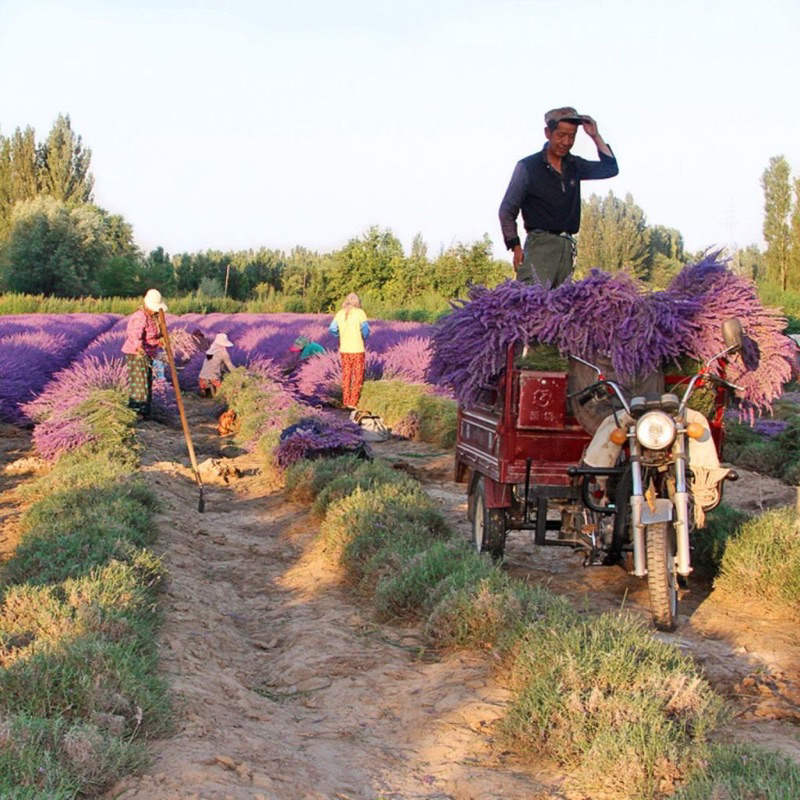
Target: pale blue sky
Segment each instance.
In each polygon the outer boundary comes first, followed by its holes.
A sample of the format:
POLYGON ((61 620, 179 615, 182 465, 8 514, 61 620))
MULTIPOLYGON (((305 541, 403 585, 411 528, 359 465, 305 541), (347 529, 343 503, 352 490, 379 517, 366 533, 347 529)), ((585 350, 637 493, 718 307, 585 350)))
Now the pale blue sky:
MULTIPOLYGON (((490 234, 498 255, 504 255, 496 212, 516 161, 541 147, 544 110, 567 104, 593 116, 621 162, 619 177, 584 186, 584 193, 631 193, 652 223, 678 228, 692 251, 711 245, 760 243, 763 199, 758 181, 771 156, 783 153, 800 176, 800 58, 800 1, 784 0, 709 2, 626 0, 555 2, 536 0, 283 1, 264 0, 198 1, 0 0, 0 131, 6 135, 30 123, 44 139, 58 113, 66 113, 93 153, 96 203, 132 222, 137 242, 146 250, 161 244, 169 252, 268 246, 288 249, 297 244, 327 252, 373 225, 391 228, 406 246, 421 231, 433 255, 440 247, 490 234)), ((592 157, 595 148, 581 133, 574 152, 592 157)))

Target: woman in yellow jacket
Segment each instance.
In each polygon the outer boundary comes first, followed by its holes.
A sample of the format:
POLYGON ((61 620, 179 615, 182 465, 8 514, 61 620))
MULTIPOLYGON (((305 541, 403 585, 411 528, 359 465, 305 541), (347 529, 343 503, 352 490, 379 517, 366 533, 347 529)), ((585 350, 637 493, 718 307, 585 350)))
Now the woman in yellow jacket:
POLYGON ((342 364, 342 403, 347 408, 356 409, 363 384, 365 368, 365 349, 364 340, 369 336, 370 330, 365 313, 362 309, 360 299, 356 293, 350 293, 345 299, 340 310, 335 316, 329 327, 330 332, 339 338, 339 348, 342 364))

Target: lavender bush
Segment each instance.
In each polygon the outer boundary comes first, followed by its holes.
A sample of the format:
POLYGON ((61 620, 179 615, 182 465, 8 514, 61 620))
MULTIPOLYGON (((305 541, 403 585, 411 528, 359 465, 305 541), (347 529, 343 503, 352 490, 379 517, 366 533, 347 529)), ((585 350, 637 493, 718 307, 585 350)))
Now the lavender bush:
MULTIPOLYGON (((338 352, 329 352, 310 359, 300 366, 292 383, 300 397, 305 401, 311 403, 328 403, 341 400, 341 359, 338 352)), ((383 360, 381 356, 370 349, 366 355, 365 380, 380 380, 383 375, 383 360)))
MULTIPOLYGON (((282 382, 295 399, 319 403, 335 402, 340 394, 341 371, 337 340, 327 330, 333 315, 309 314, 190 314, 179 316, 165 315, 182 391, 195 391, 205 349, 216 333, 226 332, 234 343, 230 353, 234 364, 255 367, 258 373, 274 368, 273 381, 282 382), (281 373, 294 358, 288 349, 299 335, 321 343, 329 351, 300 365, 287 380, 281 373), (197 330, 206 338, 205 344, 191 335, 197 330)), ((8 421, 31 421, 24 408, 39 414, 46 405, 78 388, 65 376, 54 385, 53 393, 45 394, 40 404, 32 403, 51 377, 72 363, 97 371, 99 362, 114 370, 121 370, 124 359, 121 351, 129 318, 111 314, 44 314, 0 317, 0 336, 6 345, 0 349, 0 413, 8 421)), ((380 380, 388 366, 387 376, 418 382, 423 379, 430 360, 430 328, 427 324, 372 320, 372 335, 367 342, 367 380, 380 380)), ((169 415, 176 407, 169 371, 166 380, 154 383, 154 412, 169 415)))
POLYGON ((341 421, 329 415, 319 414, 302 418, 281 433, 279 445, 275 448, 274 455, 275 463, 284 470, 301 459, 312 459, 322 457, 331 457, 366 452, 366 447, 358 426, 349 421, 341 421))
POLYGON ((52 375, 65 367, 99 335, 113 326, 121 317, 113 314, 24 314, 11 317, 0 317, 0 417, 6 421, 16 423, 30 423, 21 406, 41 391, 52 375))

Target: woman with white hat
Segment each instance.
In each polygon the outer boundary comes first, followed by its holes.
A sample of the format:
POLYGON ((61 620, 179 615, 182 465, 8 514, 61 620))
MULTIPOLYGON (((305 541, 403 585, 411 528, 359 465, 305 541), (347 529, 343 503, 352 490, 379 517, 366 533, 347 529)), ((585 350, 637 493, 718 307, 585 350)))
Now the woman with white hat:
POLYGON ((144 296, 142 306, 133 313, 128 322, 126 332, 126 338, 122 348, 128 372, 129 396, 128 406, 138 412, 143 419, 149 417, 152 398, 152 362, 162 341, 161 334, 156 318, 159 311, 166 311, 167 307, 158 289, 151 289, 144 296))
POLYGON ((228 353, 228 348, 233 346, 226 333, 218 333, 205 355, 205 359, 198 378, 198 384, 201 396, 215 396, 221 382, 223 368, 230 372, 235 368, 228 353))

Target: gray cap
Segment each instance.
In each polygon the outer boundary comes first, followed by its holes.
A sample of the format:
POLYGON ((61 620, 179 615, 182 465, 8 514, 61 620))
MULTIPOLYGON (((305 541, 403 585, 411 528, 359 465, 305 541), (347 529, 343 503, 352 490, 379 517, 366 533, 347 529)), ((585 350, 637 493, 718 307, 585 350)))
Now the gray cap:
POLYGON ((570 122, 576 124, 581 124, 586 120, 585 116, 581 115, 572 107, 560 107, 562 108, 553 109, 547 112, 544 116, 545 123, 549 124, 551 121, 557 123, 563 121, 570 122))

